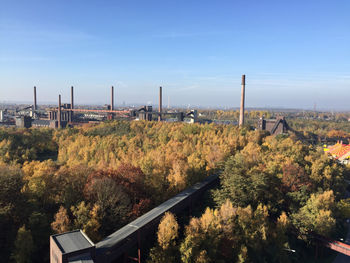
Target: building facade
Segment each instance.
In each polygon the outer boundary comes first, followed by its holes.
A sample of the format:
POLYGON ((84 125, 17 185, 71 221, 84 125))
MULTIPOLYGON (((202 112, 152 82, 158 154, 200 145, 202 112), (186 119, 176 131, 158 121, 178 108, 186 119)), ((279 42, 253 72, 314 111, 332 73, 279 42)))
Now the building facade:
POLYGON ((285 117, 281 116, 282 117, 278 117, 275 119, 268 119, 260 118, 258 122, 258 129, 260 130, 264 130, 269 131, 271 135, 275 135, 287 133, 290 129, 285 119, 285 117))

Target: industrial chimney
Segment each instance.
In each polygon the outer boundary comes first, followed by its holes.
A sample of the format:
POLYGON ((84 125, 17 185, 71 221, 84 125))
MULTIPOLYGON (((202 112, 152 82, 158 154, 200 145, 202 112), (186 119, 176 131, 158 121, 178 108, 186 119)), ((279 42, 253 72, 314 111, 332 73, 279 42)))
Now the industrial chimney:
POLYGON ((245 75, 242 75, 242 81, 241 98, 240 111, 239 126, 245 125, 244 124, 244 118, 245 102, 245 75))
POLYGON ((58 128, 61 128, 61 95, 59 95, 58 110, 57 118, 58 120, 58 128))
MULTIPOLYGON (((75 87, 71 86, 71 109, 74 109, 74 88, 75 87)), ((70 121, 72 122, 73 120, 73 116, 74 114, 72 110, 70 113, 70 121)))
POLYGON ((74 109, 74 88, 75 87, 71 86, 71 109, 74 109))
POLYGON ((158 121, 161 121, 162 119, 161 112, 162 114, 162 88, 160 85, 159 90, 159 112, 158 121))
POLYGON ((34 101, 33 110, 36 111, 37 109, 37 101, 36 90, 36 86, 34 86, 34 101))
POLYGON ((115 87, 111 86, 111 103, 110 110, 114 110, 114 88, 115 87))
POLYGON ((33 112, 33 117, 36 118, 37 103, 36 90, 36 86, 34 86, 34 97, 33 112))

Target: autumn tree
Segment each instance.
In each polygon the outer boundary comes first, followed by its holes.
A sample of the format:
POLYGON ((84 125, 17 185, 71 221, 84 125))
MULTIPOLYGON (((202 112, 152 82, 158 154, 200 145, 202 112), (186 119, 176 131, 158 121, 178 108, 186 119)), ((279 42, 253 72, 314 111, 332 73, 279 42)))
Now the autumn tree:
POLYGON ((207 208, 200 218, 192 218, 189 224, 186 228, 185 235, 180 247, 181 257, 183 262, 264 262, 268 260, 271 262, 278 262, 277 253, 281 253, 281 248, 277 251, 271 251, 270 248, 273 244, 272 233, 272 226, 269 220, 268 208, 260 203, 254 211, 249 205, 247 208, 235 207, 228 200, 217 209, 211 209, 207 208))
POLYGON ((336 221, 334 217, 335 203, 334 195, 332 190, 317 194, 312 194, 306 205, 300 208, 299 212, 293 215, 293 222, 294 224, 300 232, 300 233, 305 235, 311 232, 326 236, 330 235, 334 229, 336 221))
POLYGON ((165 214, 160 222, 158 229, 157 237, 158 243, 163 250, 164 248, 164 250, 173 245, 175 245, 175 240, 178 236, 178 231, 179 227, 176 220, 174 215, 169 212, 165 213, 165 214))
POLYGON ((103 177, 91 178, 88 182, 84 191, 87 199, 90 203, 98 206, 99 208, 100 223, 101 227, 100 232, 102 236, 107 235, 124 225, 127 221, 132 208, 131 199, 123 189, 123 187, 117 184, 113 179, 108 177, 102 176, 103 177))
POLYGON ((157 246, 151 249, 149 257, 149 262, 156 262, 160 263, 173 262, 178 262, 178 257, 177 253, 176 240, 178 237, 179 226, 174 215, 168 211, 162 218, 158 227, 157 238, 157 242, 158 240, 157 246))
POLYGON ((182 262, 197 262, 195 261, 213 262, 215 258, 219 256, 218 252, 220 245, 221 238, 220 233, 221 232, 218 223, 215 212, 211 209, 207 208, 204 214, 199 218, 192 218, 189 224, 186 228, 185 237, 181 244, 180 249, 182 262))
POLYGON ((57 145, 54 141, 52 137, 52 129, 8 129, 0 128, 0 162, 11 164, 21 164, 26 161, 30 161, 38 159, 48 159, 48 157, 56 158, 55 157, 57 154, 57 145))
POLYGON ((11 248, 16 237, 17 232, 18 228, 25 220, 29 213, 28 209, 28 205, 26 197, 21 191, 22 187, 24 186, 23 175, 20 169, 16 167, 9 166, 5 165, 0 166, 0 257, 5 261, 7 261, 10 255, 11 248))
POLYGON ((332 138, 342 139, 349 138, 349 133, 346 132, 342 130, 331 130, 327 133, 327 137, 332 138))
POLYGON ((65 205, 65 207, 70 207, 76 205, 82 201, 84 201, 84 188, 87 182, 88 178, 94 171, 93 169, 84 165, 71 166, 73 167, 62 166, 55 172, 52 178, 56 183, 58 189, 53 193, 55 194, 54 198, 56 203, 61 203, 65 205))
POLYGON ((101 237, 99 233, 100 224, 99 219, 100 221, 99 214, 99 206, 95 204, 93 208, 90 207, 90 205, 86 205, 84 201, 82 201, 78 206, 74 207, 72 205, 71 210, 74 217, 74 221, 73 224, 75 229, 82 229, 84 233, 86 233, 94 242, 98 241, 102 238, 101 237))
POLYGON ((34 198, 38 205, 46 207, 52 205, 55 201, 55 197, 57 190, 58 185, 55 180, 55 176, 54 175, 58 167, 56 163, 51 160, 41 162, 39 161, 25 162, 22 168, 24 175, 24 179, 26 182, 24 189, 26 193, 30 195, 34 198))
POLYGON ((278 217, 275 228, 275 231, 272 232, 272 241, 277 249, 277 253, 274 255, 277 262, 291 262, 289 253, 290 247, 288 233, 289 235, 291 224, 290 219, 287 214, 283 211, 279 217, 278 217))
POLYGON ((63 233, 69 231, 71 227, 70 224, 70 220, 68 216, 67 211, 62 205, 59 210, 55 215, 55 221, 51 223, 51 228, 57 233, 63 233))

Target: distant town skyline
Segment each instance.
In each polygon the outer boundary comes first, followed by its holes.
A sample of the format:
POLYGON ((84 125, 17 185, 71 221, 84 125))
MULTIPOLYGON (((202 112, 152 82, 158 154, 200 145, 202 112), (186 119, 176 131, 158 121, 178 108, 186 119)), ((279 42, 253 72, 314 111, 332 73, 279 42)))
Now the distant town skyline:
POLYGON ((77 104, 108 104, 110 100, 110 85, 115 87, 115 101, 119 106, 124 103, 158 104, 158 87, 162 85, 164 106, 167 107, 169 95, 171 105, 200 105, 204 107, 238 107, 240 99, 240 83, 242 74, 246 74, 246 107, 275 108, 279 107, 307 109, 336 110, 350 110, 350 33, 350 2, 346 0, 327 1, 323 0, 298 1, 243 1, 102 1, 49 1, 38 0, 30 1, 16 1, 2 0, 0 11, 0 102, 23 101, 32 101, 34 85, 38 90, 38 103, 48 102, 57 103, 58 94, 62 94, 62 100, 69 102, 70 86, 74 85, 77 104))

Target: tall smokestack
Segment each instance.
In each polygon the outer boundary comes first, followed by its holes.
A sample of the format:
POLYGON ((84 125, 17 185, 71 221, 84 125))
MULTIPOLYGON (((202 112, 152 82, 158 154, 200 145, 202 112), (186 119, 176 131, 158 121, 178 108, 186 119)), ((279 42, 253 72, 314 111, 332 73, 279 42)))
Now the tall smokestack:
POLYGON ((160 85, 159 90, 159 112, 158 121, 161 121, 162 119, 161 112, 162 114, 162 88, 160 85))
POLYGON ((74 109, 74 88, 75 87, 71 86, 71 109, 74 109))
POLYGON ((111 90, 111 107, 110 105, 111 110, 114 110, 114 88, 112 85, 111 90))
POLYGON ((245 125, 244 124, 244 118, 245 102, 245 75, 242 75, 242 81, 241 98, 240 111, 239 126, 245 125))
POLYGON ((36 86, 34 86, 34 101, 33 110, 36 111, 37 109, 37 101, 36 90, 36 86))
MULTIPOLYGON (((74 109, 74 88, 75 87, 71 86, 71 107, 69 108, 74 109)), ((70 112, 69 121, 72 122, 73 120, 73 115, 74 115, 73 111, 70 112)))
POLYGON ((37 102, 36 91, 36 86, 34 86, 34 101, 32 109, 33 110, 32 114, 33 118, 36 118, 37 102))
POLYGON ((61 95, 59 95, 58 110, 57 118, 58 120, 58 128, 61 128, 61 95))

